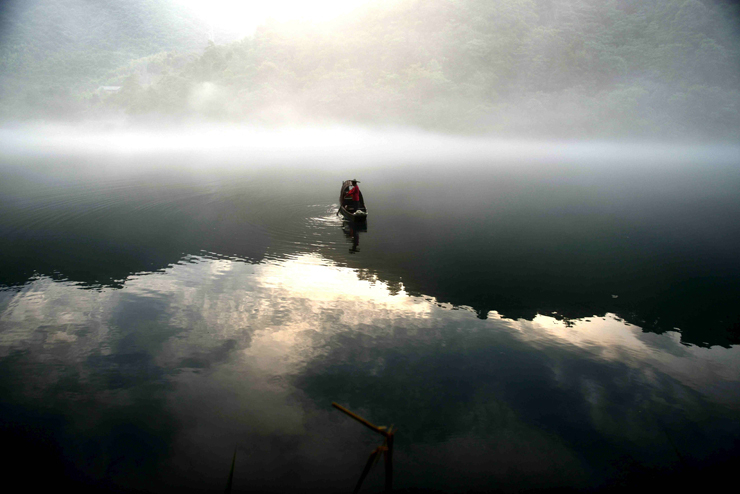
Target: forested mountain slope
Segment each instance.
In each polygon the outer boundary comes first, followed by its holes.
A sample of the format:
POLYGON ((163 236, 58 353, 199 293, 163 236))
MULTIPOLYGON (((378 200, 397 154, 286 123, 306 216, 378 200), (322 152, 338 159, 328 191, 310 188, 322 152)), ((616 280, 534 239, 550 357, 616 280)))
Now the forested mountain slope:
POLYGON ((198 56, 188 60, 167 53, 110 74, 112 82, 124 84, 121 92, 106 98, 92 97, 84 111, 93 113, 120 107, 132 115, 158 114, 272 122, 330 120, 412 125, 447 130, 566 136, 663 136, 735 139, 740 136, 740 35, 738 31, 738 10, 734 2, 709 0, 389 0, 372 3, 356 13, 322 24, 266 23, 252 36, 231 44, 209 46, 198 56), (153 63, 158 77, 151 78, 141 68, 153 63))

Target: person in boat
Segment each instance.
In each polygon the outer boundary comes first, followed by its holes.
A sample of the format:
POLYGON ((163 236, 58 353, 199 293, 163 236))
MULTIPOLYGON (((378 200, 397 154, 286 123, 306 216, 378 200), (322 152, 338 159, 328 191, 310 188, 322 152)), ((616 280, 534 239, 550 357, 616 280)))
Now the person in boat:
POLYGON ((349 197, 348 208, 351 211, 357 211, 359 207, 360 195, 360 190, 358 186, 357 187, 358 181, 356 180, 351 180, 352 187, 348 191, 346 197, 349 197))

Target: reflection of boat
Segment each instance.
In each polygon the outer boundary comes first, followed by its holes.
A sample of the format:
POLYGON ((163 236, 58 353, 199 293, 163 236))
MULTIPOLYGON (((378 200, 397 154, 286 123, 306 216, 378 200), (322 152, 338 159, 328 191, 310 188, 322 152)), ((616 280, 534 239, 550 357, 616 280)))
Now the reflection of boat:
POLYGON ((356 221, 364 221, 367 217, 367 210, 365 206, 364 200, 361 190, 359 193, 359 201, 356 209, 352 208, 351 198, 347 197, 347 193, 352 184, 352 180, 347 180, 342 183, 342 187, 340 191, 340 212, 348 219, 356 221))
POLYGON ((367 231, 367 221, 357 222, 350 220, 343 221, 342 229, 344 234, 351 243, 350 253, 354 253, 359 252, 359 233, 367 231))

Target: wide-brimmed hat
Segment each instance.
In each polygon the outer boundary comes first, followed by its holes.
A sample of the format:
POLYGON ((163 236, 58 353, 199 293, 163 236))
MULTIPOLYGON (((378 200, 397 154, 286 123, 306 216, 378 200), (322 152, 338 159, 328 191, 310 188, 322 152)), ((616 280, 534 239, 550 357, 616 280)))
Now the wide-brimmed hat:
POLYGON ((360 181, 355 179, 351 180, 352 183, 360 183, 360 181))

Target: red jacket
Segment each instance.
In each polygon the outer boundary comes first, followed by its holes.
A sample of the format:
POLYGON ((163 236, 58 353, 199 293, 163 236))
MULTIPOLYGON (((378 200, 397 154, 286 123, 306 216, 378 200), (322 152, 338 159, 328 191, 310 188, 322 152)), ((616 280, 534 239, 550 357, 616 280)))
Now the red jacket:
POLYGON ((359 201, 360 199, 360 191, 358 186, 355 186, 350 188, 347 194, 352 196, 353 201, 359 201))

